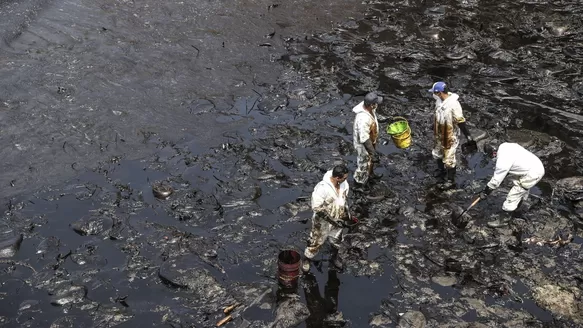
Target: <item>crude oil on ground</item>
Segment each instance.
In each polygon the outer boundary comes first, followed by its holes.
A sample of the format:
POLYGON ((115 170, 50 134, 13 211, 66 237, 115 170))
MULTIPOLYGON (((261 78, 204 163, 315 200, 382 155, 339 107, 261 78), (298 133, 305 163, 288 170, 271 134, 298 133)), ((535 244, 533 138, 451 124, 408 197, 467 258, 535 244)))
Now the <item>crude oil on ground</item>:
POLYGON ((224 317, 223 308, 236 302, 249 303, 269 287, 272 291, 226 327, 582 327, 581 289, 583 284, 582 223, 583 175, 580 145, 583 137, 582 8, 578 1, 363 1, 283 2, 55 0, 0 1, 0 123, 2 154, 1 195, 5 210, 0 223, 0 327, 213 327, 224 317), (383 131, 394 116, 405 116, 413 130, 413 145, 401 150, 382 132, 382 160, 375 173, 384 175, 368 195, 350 200, 363 223, 347 232, 348 255, 343 273, 329 270, 327 251, 323 251, 311 275, 303 276, 296 290, 278 290, 276 270, 279 250, 290 247, 303 250, 310 225, 309 198, 314 186, 335 163, 342 161, 354 171, 356 158, 352 143, 352 108, 371 89, 384 93, 386 101, 379 109, 383 131), (489 229, 485 223, 499 213, 509 182, 467 213, 468 226, 457 228, 451 219, 468 206, 492 175, 493 165, 479 151, 458 151, 457 189, 438 191, 430 152, 432 100, 425 90, 441 78, 459 95, 472 132, 481 139, 506 137, 527 147, 544 161, 546 173, 528 201, 529 211, 509 228, 489 229), (156 198, 153 191, 169 185, 174 192, 166 199, 156 198), (329 301, 337 301, 337 313, 327 314, 329 301))

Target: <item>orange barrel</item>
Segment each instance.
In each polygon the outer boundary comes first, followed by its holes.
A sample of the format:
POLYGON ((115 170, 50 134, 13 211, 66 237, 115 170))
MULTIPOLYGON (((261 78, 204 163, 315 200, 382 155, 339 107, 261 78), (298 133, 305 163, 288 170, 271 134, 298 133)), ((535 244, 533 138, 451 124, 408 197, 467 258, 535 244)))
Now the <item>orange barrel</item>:
POLYGON ((279 253, 278 260, 278 280, 281 285, 288 288, 292 288, 296 286, 300 274, 301 256, 297 251, 293 250, 283 250, 279 253))

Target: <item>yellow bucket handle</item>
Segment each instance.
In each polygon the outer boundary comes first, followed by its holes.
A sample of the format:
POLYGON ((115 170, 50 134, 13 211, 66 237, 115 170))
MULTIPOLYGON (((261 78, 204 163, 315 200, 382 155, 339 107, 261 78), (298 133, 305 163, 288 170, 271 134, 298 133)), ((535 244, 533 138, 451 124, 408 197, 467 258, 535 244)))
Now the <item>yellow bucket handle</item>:
POLYGON ((408 127, 409 130, 410 128, 407 119, 401 116, 393 116, 395 117, 391 117, 392 121, 388 126, 387 124, 387 133, 390 134, 388 131, 388 130, 390 126, 391 125, 400 121, 405 121, 408 127), (401 120, 396 120, 399 119, 401 120))
POLYGON ((394 121, 393 123, 397 122, 396 118, 397 119, 401 119, 406 122, 408 123, 407 119, 401 116, 394 116, 396 117, 392 117, 393 122, 394 121))

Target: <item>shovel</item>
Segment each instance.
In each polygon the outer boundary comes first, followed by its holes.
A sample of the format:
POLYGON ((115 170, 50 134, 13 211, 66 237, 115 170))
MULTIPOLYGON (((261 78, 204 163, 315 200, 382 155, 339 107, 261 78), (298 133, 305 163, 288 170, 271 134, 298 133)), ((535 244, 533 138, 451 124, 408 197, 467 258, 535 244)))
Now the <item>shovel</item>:
POLYGON ((456 223, 460 221, 458 220, 469 210, 479 202, 481 198, 479 197, 477 197, 471 204, 471 205, 464 210, 459 216, 457 216, 453 222, 457 225, 456 223))
MULTIPOLYGON (((219 321, 216 326, 219 327, 241 316, 246 310, 259 302, 267 293, 271 292, 271 288, 269 288, 261 294, 248 305, 242 308, 240 308, 236 311, 219 321)), ((227 307, 224 311, 226 315, 230 310, 231 310, 237 307, 237 303, 235 305, 227 307)))

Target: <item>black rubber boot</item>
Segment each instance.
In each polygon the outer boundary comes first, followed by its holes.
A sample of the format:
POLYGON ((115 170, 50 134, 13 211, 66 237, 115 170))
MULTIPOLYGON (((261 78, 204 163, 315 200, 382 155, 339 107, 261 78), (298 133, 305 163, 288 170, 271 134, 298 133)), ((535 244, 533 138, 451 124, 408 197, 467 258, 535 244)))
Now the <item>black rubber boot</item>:
POLYGON ((363 192, 364 190, 364 184, 356 182, 357 181, 354 181, 353 186, 353 191, 358 192, 363 192))
POLYGON ((369 180, 380 180, 383 176, 383 174, 375 174, 373 171, 373 174, 372 172, 370 176, 369 174, 369 180))
POLYGON ((446 171, 446 181, 438 187, 442 190, 447 190, 455 187, 455 181, 456 167, 452 167, 454 168, 447 168, 446 171))
POLYGON ((523 205, 524 201, 525 200, 521 199, 517 206, 517 208, 511 213, 513 213, 513 217, 522 217, 523 205))
POLYGON ((436 160, 437 168, 436 172, 434 176, 437 178, 444 178, 446 174, 446 170, 443 162, 442 159, 438 159, 436 160))
POLYGON ((497 228, 502 227, 508 225, 511 221, 514 215, 514 212, 508 212, 510 213, 505 213, 503 214, 498 218, 494 220, 487 223, 488 226, 492 228, 497 228))
POLYGON ((355 180, 354 184, 353 191, 357 193, 366 194, 368 194, 370 190, 369 189, 367 184, 357 183, 355 180))
POLYGON ((523 201, 524 200, 521 200, 514 211, 510 212, 511 214, 511 218, 516 219, 524 219, 523 217, 525 213, 525 209, 523 207, 522 209, 523 201))

